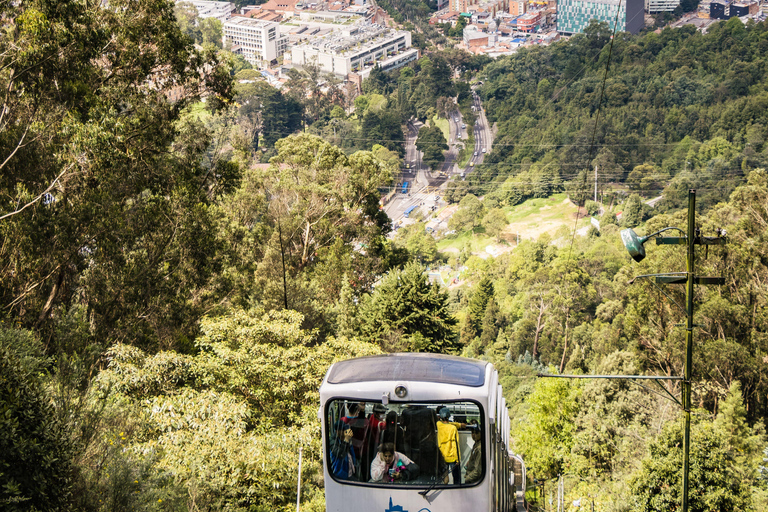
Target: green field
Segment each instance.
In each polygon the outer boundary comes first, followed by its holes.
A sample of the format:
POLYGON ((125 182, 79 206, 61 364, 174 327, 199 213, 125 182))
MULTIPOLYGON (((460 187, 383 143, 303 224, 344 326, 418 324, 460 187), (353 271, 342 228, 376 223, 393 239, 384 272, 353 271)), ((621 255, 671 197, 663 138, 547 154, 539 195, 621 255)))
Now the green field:
POLYGON ((580 218, 576 221, 577 208, 567 197, 565 193, 559 193, 548 198, 532 199, 514 207, 506 208, 510 225, 507 230, 510 235, 519 235, 524 238, 537 238, 544 233, 548 233, 554 237, 561 228, 569 230, 584 228, 590 224, 589 218, 580 218))
POLYGON ((449 121, 446 119, 439 118, 436 116, 430 121, 430 125, 435 126, 441 129, 447 143, 450 139, 449 121))
POLYGON ((565 193, 560 193, 547 198, 529 200, 517 206, 504 208, 508 218, 509 224, 502 236, 503 240, 499 243, 492 237, 486 235, 483 228, 476 228, 474 233, 468 232, 460 233, 443 237, 437 244, 438 251, 446 253, 457 253, 467 246, 472 253, 483 253, 489 245, 499 246, 501 250, 516 245, 517 237, 524 239, 535 239, 544 234, 548 234, 554 239, 563 233, 567 233, 574 229, 581 229, 589 226, 590 222, 588 218, 580 218, 576 221, 577 207, 570 202, 565 193))

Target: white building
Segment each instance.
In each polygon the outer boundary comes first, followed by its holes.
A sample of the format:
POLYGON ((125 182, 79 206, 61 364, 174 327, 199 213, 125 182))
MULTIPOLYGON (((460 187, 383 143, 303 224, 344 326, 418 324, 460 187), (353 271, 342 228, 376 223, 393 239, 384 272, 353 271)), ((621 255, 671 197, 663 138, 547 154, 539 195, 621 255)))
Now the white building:
POLYGON ((234 17, 223 23, 224 44, 232 44, 232 51, 241 54, 245 60, 255 66, 262 68, 269 66, 271 62, 276 60, 285 53, 288 43, 288 35, 280 35, 278 23, 242 17, 234 17))
POLYGON ((222 23, 227 20, 235 9, 235 5, 231 2, 198 0, 177 0, 177 3, 183 2, 192 4, 197 11, 199 18, 216 18, 222 21, 222 23))
POLYGON ((645 0, 645 6, 644 4, 645 11, 649 13, 668 12, 672 12, 677 8, 679 4, 679 0, 645 0))
POLYGON ((411 47, 411 33, 407 31, 398 31, 370 23, 361 23, 311 40, 306 43, 293 46, 291 50, 291 63, 299 67, 315 62, 323 72, 330 73, 343 77, 351 73, 357 73, 365 77, 376 64, 386 71, 400 67, 418 58, 418 50, 411 47))

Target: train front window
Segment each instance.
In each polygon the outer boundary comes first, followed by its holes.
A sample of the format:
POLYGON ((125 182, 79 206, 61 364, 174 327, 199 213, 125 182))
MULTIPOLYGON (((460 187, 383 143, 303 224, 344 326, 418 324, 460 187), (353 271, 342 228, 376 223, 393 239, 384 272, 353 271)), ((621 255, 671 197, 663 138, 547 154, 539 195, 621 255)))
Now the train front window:
POLYGON ((482 421, 483 416, 481 408, 476 402, 464 401, 439 403, 388 403, 337 399, 328 402, 325 412, 326 434, 326 463, 333 478, 339 481, 366 483, 373 485, 436 486, 472 485, 481 481, 485 472, 482 421))

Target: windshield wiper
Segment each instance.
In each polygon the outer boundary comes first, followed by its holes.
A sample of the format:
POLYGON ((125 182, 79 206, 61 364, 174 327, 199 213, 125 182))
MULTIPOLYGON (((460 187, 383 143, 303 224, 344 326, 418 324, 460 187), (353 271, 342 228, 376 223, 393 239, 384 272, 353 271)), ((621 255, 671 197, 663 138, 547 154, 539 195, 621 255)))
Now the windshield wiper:
POLYGON ((424 499, 431 503, 428 495, 431 491, 435 489, 436 486, 446 478, 451 471, 449 467, 431 486, 424 490, 418 492, 424 499))

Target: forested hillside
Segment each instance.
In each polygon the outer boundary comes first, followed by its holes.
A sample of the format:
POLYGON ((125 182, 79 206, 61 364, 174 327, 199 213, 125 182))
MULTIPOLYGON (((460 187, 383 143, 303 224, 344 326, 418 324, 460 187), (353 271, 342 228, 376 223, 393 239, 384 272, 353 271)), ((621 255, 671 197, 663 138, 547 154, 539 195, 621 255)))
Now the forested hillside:
MULTIPOLYGON (((763 425, 768 412, 768 198, 765 54, 768 24, 718 23, 705 36, 686 28, 611 39, 603 26, 593 25, 586 35, 491 62, 452 48, 427 54, 411 66, 388 74, 376 69, 358 94, 315 69, 294 70, 284 89, 238 80, 243 63, 214 45, 195 46, 166 0, 111 0, 107 2, 38 1, 1 3, 0 216, 0 509, 13 511, 290 510, 296 507, 299 452, 303 454, 301 509, 324 510, 317 389, 329 364, 338 359, 390 351, 423 351, 460 354, 492 361, 499 369, 513 420, 513 446, 528 462, 531 507, 547 509, 556 476, 565 475, 567 492, 595 501, 595 511, 672 511, 680 506, 681 411, 668 395, 680 396, 679 384, 655 387, 624 381, 566 381, 536 377, 540 373, 681 375, 684 357, 683 290, 675 285, 655 286, 637 275, 685 271, 685 254, 680 246, 651 246, 643 263, 632 262, 618 238, 620 226, 648 234, 668 226, 685 227, 687 188, 698 189, 698 225, 706 236, 724 229, 729 244, 698 251, 697 274, 726 277, 725 286, 696 288, 691 511, 765 510, 768 505, 768 443, 763 425), (404 123, 413 118, 429 123, 458 107, 471 127, 470 81, 479 82, 486 113, 499 131, 489 159, 465 181, 452 181, 444 196, 459 206, 449 223, 457 233, 438 240, 418 222, 395 233, 379 202, 402 166, 404 123), (601 228, 578 234, 575 227, 512 244, 505 228, 527 199, 563 195, 599 219, 601 228), (483 259, 470 248, 473 240, 492 240, 511 249, 483 259), (427 267, 460 276, 449 288, 428 281, 427 267), (594 189, 594 166, 598 166, 598 201, 583 202, 594 189), (468 241, 454 252, 438 243, 468 241), (650 196, 663 196, 654 208, 642 202, 650 196)), ((419 145, 443 144, 434 129, 426 129, 419 145)), ((430 8, 423 2, 409 16, 430 8)))
POLYGON ((713 25, 705 35, 690 25, 635 37, 620 33, 614 39, 606 24, 593 23, 586 32, 563 43, 521 50, 517 55, 487 65, 483 72, 485 82, 480 89, 488 117, 498 125, 498 136, 486 165, 470 181, 474 194, 493 192, 492 196, 510 205, 530 197, 550 194, 552 189, 566 186, 573 191, 594 189, 594 171, 597 167, 598 194, 609 193, 612 183, 626 184, 630 189, 649 196, 666 192, 659 208, 662 212, 684 207, 688 187, 703 189, 698 202, 703 210, 726 197, 751 169, 766 166, 765 140, 768 133, 768 62, 765 57, 768 41, 765 23, 743 25, 737 18, 713 25))

